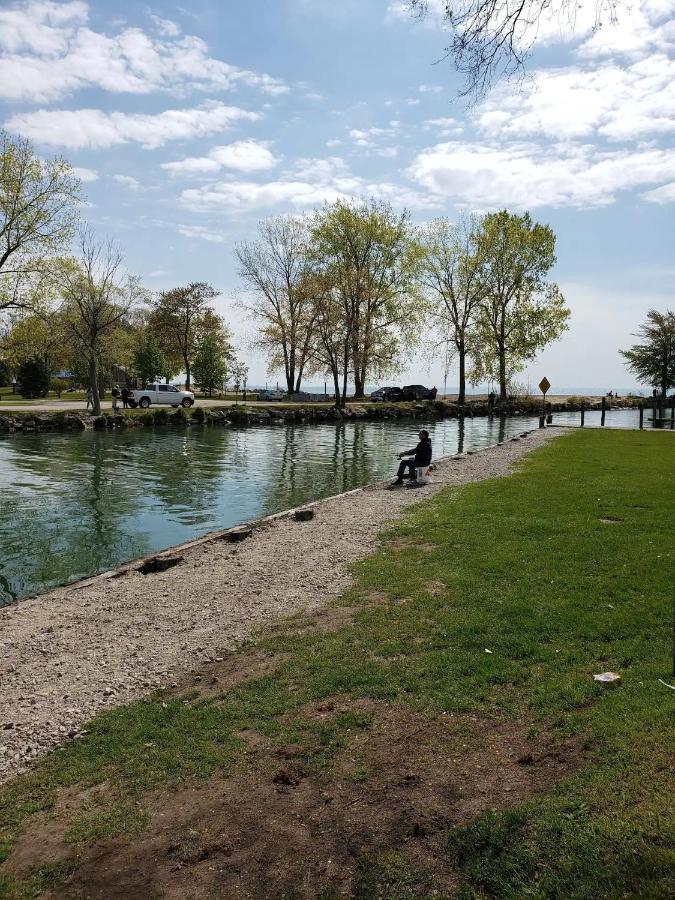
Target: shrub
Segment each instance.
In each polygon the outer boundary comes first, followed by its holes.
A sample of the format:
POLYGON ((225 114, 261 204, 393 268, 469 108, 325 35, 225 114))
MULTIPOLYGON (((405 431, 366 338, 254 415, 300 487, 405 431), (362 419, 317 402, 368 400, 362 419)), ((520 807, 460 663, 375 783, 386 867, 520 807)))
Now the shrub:
POLYGON ((17 375, 17 379, 20 394, 26 398, 45 397, 49 388, 50 376, 49 369, 42 360, 36 359, 24 361, 19 368, 17 375))

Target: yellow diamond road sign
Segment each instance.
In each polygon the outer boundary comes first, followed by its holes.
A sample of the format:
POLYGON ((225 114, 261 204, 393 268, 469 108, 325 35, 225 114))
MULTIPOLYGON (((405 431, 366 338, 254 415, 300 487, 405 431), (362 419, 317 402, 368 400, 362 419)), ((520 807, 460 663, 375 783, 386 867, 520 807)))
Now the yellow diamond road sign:
POLYGON ((550 383, 545 376, 539 384, 539 388, 543 394, 547 393, 551 386, 550 383))

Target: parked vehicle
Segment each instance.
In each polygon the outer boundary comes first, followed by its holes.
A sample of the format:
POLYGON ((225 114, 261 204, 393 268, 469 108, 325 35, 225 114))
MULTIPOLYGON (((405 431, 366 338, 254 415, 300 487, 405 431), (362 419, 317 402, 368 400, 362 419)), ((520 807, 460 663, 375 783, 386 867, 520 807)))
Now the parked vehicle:
POLYGON ((160 405, 169 405, 173 407, 181 406, 185 408, 191 407, 194 403, 194 393, 190 391, 181 391, 175 385, 152 383, 141 389, 132 390, 129 398, 135 402, 131 406, 137 405, 146 410, 151 404, 160 405))
POLYGON ((389 387, 382 387, 371 393, 370 399, 377 402, 396 402, 403 399, 401 388, 393 386, 389 387))
POLYGON ((274 389, 265 389, 257 391, 258 399, 260 401, 283 401, 286 395, 283 391, 274 389))
POLYGON ((402 399, 406 401, 423 400, 431 400, 435 399, 435 395, 432 390, 422 385, 409 385, 402 388, 402 399))

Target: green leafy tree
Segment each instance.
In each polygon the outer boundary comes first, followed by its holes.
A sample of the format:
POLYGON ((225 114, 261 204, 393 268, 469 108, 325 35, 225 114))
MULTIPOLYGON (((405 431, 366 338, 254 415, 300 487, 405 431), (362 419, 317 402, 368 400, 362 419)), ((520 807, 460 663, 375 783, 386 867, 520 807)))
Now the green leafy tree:
POLYGON ((12 315, 5 334, 0 342, 5 357, 15 369, 25 361, 32 359, 41 359, 50 371, 70 368, 75 354, 67 333, 62 315, 58 311, 48 310, 42 312, 18 312, 12 315))
POLYGON ((420 270, 420 282, 429 294, 433 318, 441 337, 458 358, 459 376, 458 404, 464 404, 466 387, 466 363, 474 335, 475 323, 481 302, 485 297, 486 285, 483 277, 485 262, 485 248, 480 219, 462 219, 457 223, 450 223, 447 219, 441 218, 433 221, 422 230, 421 239, 423 253, 420 270))
POLYGON ((664 314, 651 309, 647 315, 647 321, 640 326, 637 336, 641 339, 640 343, 634 345, 628 350, 620 351, 629 369, 639 382, 656 387, 665 401, 668 389, 675 386, 675 314, 668 309, 664 314))
POLYGON ((211 395, 215 388, 221 389, 227 378, 230 366, 233 361, 232 350, 223 328, 220 333, 214 332, 205 337, 194 359, 193 366, 193 375, 196 383, 200 385, 202 391, 211 395))
POLYGON ((148 325, 154 332, 161 350, 167 357, 172 365, 178 362, 186 373, 186 385, 189 390, 192 379, 192 366, 194 358, 207 335, 222 328, 221 320, 212 307, 212 301, 220 295, 211 285, 201 282, 193 282, 186 286, 176 288, 160 293, 148 318, 148 325))
POLYGON ((504 210, 484 216, 479 237, 482 247, 483 260, 481 274, 483 295, 478 308, 473 355, 472 381, 495 380, 499 385, 501 401, 507 400, 508 380, 549 343, 557 339, 568 327, 569 310, 557 285, 546 279, 555 262, 555 235, 550 227, 533 222, 529 214, 519 215, 504 210))
POLYGON ((50 389, 57 394, 58 399, 60 399, 62 392, 66 391, 69 385, 69 383, 67 379, 59 377, 50 377, 50 389))
POLYGON ((25 360, 19 368, 17 374, 17 380, 20 392, 24 397, 33 398, 46 396, 49 388, 50 380, 50 372, 43 360, 39 359, 25 360))
POLYGON ((417 276, 421 254, 407 211, 396 213, 389 204, 371 199, 356 203, 341 201, 328 205, 315 216, 311 229, 312 255, 315 268, 326 283, 330 283, 330 293, 338 297, 344 312, 345 332, 350 342, 350 352, 356 399, 364 397, 366 379, 398 371, 405 351, 409 351, 418 338, 425 307, 418 287, 417 276))
POLYGON ((133 359, 133 367, 142 385, 155 381, 170 374, 170 366, 167 359, 160 349, 155 335, 148 329, 144 329, 139 336, 133 359))
POLYGON ((9 385, 10 381, 11 374, 9 366, 5 360, 0 360, 0 387, 5 387, 9 385))
POLYGON ((52 276, 55 259, 67 251, 77 214, 77 204, 80 198, 80 182, 74 176, 70 164, 62 158, 44 160, 36 155, 29 141, 12 137, 2 131, 0 135, 0 309, 33 309, 47 290, 46 284, 52 276))

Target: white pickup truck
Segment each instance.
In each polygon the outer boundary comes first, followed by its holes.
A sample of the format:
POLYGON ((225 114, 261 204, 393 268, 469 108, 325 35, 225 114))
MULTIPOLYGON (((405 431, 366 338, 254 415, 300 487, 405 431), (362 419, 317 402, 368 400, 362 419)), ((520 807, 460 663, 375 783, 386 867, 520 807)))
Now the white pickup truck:
POLYGON ((168 384, 150 383, 144 388, 131 391, 130 400, 135 401, 133 405, 137 405, 142 408, 147 408, 152 404, 178 406, 189 408, 194 404, 194 393, 190 391, 181 391, 174 385, 168 384))

